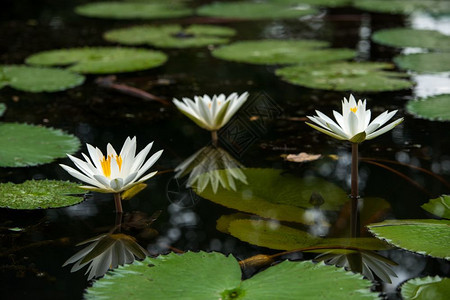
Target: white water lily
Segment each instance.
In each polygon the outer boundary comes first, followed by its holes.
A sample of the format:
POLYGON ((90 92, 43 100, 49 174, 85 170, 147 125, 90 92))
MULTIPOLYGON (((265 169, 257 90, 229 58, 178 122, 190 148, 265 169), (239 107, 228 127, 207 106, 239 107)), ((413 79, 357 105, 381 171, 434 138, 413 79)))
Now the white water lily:
POLYGON ((173 102, 180 111, 201 127, 210 131, 217 131, 226 124, 245 102, 250 94, 245 92, 239 96, 237 93, 233 93, 227 97, 224 94, 210 96, 206 95, 202 96, 195 96, 193 100, 186 98, 182 98, 183 102, 174 98, 173 102))
POLYGON ((310 126, 334 138, 341 140, 347 140, 354 143, 360 143, 365 140, 370 140, 392 129, 403 121, 403 117, 383 127, 381 127, 394 116, 397 110, 391 112, 385 111, 377 117, 371 122, 371 111, 366 109, 366 100, 356 102, 355 98, 351 94, 348 101, 345 97, 342 103, 342 115, 335 111, 333 112, 336 122, 321 112, 316 110, 317 116, 306 116, 316 124, 306 123, 310 126))
POLYGON ((87 147, 90 157, 82 153, 85 161, 69 155, 68 156, 80 171, 66 165, 59 165, 66 170, 72 176, 90 185, 80 187, 84 189, 106 193, 119 193, 129 189, 135 185, 145 181, 154 176, 158 172, 156 171, 143 176, 161 156, 163 149, 154 154, 144 163, 146 157, 151 149, 153 142, 149 143, 145 148, 136 155, 136 137, 127 137, 119 155, 109 143, 107 146, 107 153, 105 157, 100 149, 87 144, 87 147))

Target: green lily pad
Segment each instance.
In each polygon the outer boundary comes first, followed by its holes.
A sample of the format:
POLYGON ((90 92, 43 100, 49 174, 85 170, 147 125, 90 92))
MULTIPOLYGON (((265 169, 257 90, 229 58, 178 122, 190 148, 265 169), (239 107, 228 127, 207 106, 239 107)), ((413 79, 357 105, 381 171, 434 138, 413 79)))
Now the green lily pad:
POLYGON ((197 15, 223 18, 240 19, 247 19, 251 20, 260 19, 280 19, 299 18, 303 16, 310 15, 318 13, 317 9, 308 6, 304 7, 295 5, 286 5, 274 3, 263 3, 241 2, 215 2, 215 3, 204 5, 197 9, 197 15))
POLYGON ((33 65, 52 66, 69 66, 68 69, 72 71, 81 73, 98 74, 129 72, 148 69, 160 66, 166 62, 167 56, 162 52, 158 51, 134 48, 108 47, 98 47, 96 48, 79 48, 55 50, 46 51, 35 54, 27 58, 26 62, 33 65))
POLYGON ((434 96, 419 100, 411 100, 407 103, 406 107, 407 111, 417 117, 426 119, 434 121, 450 121, 450 94, 445 94, 441 95, 434 96))
POLYGON ((65 133, 61 130, 25 124, 11 123, 0 123, 0 135, 2 138, 2 145, 0 148, 0 167, 20 167, 33 166, 52 162, 57 158, 61 158, 66 157, 66 154, 73 154, 80 148, 80 141, 75 136, 65 133))
POLYGON ((382 239, 393 245, 403 249, 421 254, 450 260, 450 250, 448 246, 448 242, 450 239, 450 221, 446 220, 420 219, 416 219, 412 220, 389 220, 373 224, 367 226, 372 233, 378 238, 382 239))
POLYGON ((172 253, 154 258, 148 258, 142 262, 135 262, 131 265, 120 267, 94 283, 92 287, 88 288, 85 295, 87 299, 107 298, 112 299, 180 299, 191 300, 230 299, 256 299, 260 300, 277 299, 281 300, 296 299, 378 299, 377 293, 370 291, 371 282, 362 278, 362 276, 348 272, 342 269, 326 265, 322 263, 316 264, 309 261, 301 262, 284 261, 257 274, 251 278, 243 281, 240 267, 235 258, 231 255, 227 257, 220 253, 188 252, 181 255, 172 253))
POLYGON ((159 2, 148 3, 140 2, 100 2, 90 3, 78 6, 74 9, 76 13, 87 17, 121 19, 154 19, 173 18, 177 18, 191 15, 193 11, 185 6, 171 2, 159 1, 159 2))
POLYGON ((65 90, 79 85, 83 83, 85 78, 81 75, 66 70, 47 68, 34 67, 15 65, 0 65, 0 87, 9 86, 18 90, 29 92, 55 92, 65 90))
POLYGON ((427 300, 432 299, 434 300, 447 299, 450 294, 450 278, 442 278, 438 276, 433 277, 427 276, 429 277, 411 279, 402 285, 401 292, 402 298, 406 300, 427 300))
POLYGON ((372 39, 375 42, 384 45, 401 48, 410 47, 414 47, 441 50, 450 50, 450 36, 441 33, 437 31, 405 28, 395 28, 391 29, 387 29, 378 31, 373 34, 372 39))
POLYGON ((270 2, 274 3, 287 4, 304 5, 306 4, 314 6, 323 7, 336 7, 349 6, 352 2, 352 0, 270 0, 270 2))
POLYGON ((6 108, 6 104, 2 103, 0 103, 0 117, 4 115, 3 114, 5 113, 7 106, 6 108))
POLYGON ((327 42, 314 40, 260 40, 258 41, 243 41, 235 43, 215 49, 212 53, 213 56, 224 60, 255 64, 302 64, 321 63, 339 60, 353 59, 357 53, 349 49, 320 49, 329 45, 327 42))
MULTIPOLYGON (((236 180, 236 190, 219 187, 216 193, 209 184, 203 191, 195 191, 198 195, 215 203, 244 212, 256 214, 262 217, 285 221, 305 223, 309 223, 306 210, 315 206, 315 199, 320 199, 321 204, 320 208, 324 210, 338 210, 344 203, 348 201, 348 196, 343 190, 334 184, 319 178, 311 177, 300 178, 287 174, 282 174, 282 170, 272 169, 256 169, 249 168, 240 170, 245 174, 248 184, 236 180)), ((227 170, 218 170, 218 172, 224 172, 227 170)))
POLYGON ((68 194, 77 194, 84 193, 84 191, 78 187, 78 184, 67 181, 47 180, 30 180, 20 184, 8 183, 0 183, 0 207, 14 209, 42 209, 63 207, 73 205, 81 202, 85 199, 82 197, 69 196, 68 194))
POLYGON ((395 14, 410 14, 414 12, 450 13, 450 5, 448 1, 414 0, 359 0, 352 2, 354 6, 361 9, 375 12, 395 14))
POLYGON ((386 243, 374 238, 360 238, 356 239, 342 238, 323 238, 315 237, 302 230, 283 225, 276 221, 256 220, 250 218, 252 217, 244 214, 235 214, 223 216, 217 221, 217 229, 250 244, 277 250, 292 250, 313 247, 329 248, 340 247, 355 247, 360 249, 373 250, 378 250, 390 248, 386 243))
POLYGON ((228 43, 229 37, 234 35, 236 31, 231 28, 221 26, 205 25, 194 25, 184 28, 179 25, 173 25, 151 26, 146 25, 109 31, 104 34, 105 39, 112 42, 116 42, 127 45, 140 45, 147 44, 159 47, 179 48, 196 47, 200 47, 210 45, 228 43))
POLYGON ((426 203, 421 206, 423 209, 439 217, 443 218, 450 219, 450 195, 443 195, 439 197, 434 199, 432 199, 426 203))
POLYGON ((300 65, 285 67, 277 70, 276 74, 286 81, 290 83, 303 86, 314 89, 320 89, 342 91, 373 92, 393 91, 411 88, 414 83, 402 78, 408 75, 396 72, 389 72, 382 69, 393 69, 392 64, 368 62, 367 63, 345 62, 336 62, 336 63, 317 65, 300 65))
POLYGON ((445 72, 450 70, 450 53, 416 53, 418 54, 401 55, 394 58, 394 62, 402 69, 404 69, 422 73, 445 72))

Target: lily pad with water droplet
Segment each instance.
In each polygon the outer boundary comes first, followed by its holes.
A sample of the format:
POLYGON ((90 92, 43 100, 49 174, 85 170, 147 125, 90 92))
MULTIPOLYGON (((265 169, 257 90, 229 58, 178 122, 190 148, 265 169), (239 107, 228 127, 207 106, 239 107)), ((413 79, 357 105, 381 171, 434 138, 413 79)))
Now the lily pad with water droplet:
POLYGON ((144 261, 121 267, 107 274, 87 289, 85 295, 87 299, 110 298, 119 299, 123 298, 134 299, 180 299, 180 294, 183 299, 207 300, 214 299, 240 299, 244 300, 295 299, 378 299, 377 293, 369 291, 372 283, 361 276, 332 266, 328 266, 322 263, 316 264, 309 261, 299 262, 284 261, 261 272, 246 280, 241 280, 242 274, 238 261, 231 255, 227 256, 220 253, 191 252, 180 255, 172 253, 154 258, 148 258, 144 261))
POLYGON ((243 41, 235 43, 215 49, 211 54, 215 57, 230 61, 255 64, 265 64, 269 65, 276 64, 302 64, 321 63, 339 60, 353 59, 357 53, 349 49, 324 49, 322 48, 328 46, 328 42, 313 40, 258 40, 256 41, 243 41))
POLYGON ((75 8, 75 13, 88 17, 118 19, 154 19, 177 18, 187 16, 192 14, 192 10, 179 3, 169 2, 163 1, 146 3, 141 1, 142 2, 97 2, 80 5, 75 8))
POLYGON ((432 199, 428 202, 422 205, 421 207, 427 211, 439 217, 443 218, 450 219, 450 195, 443 195, 439 197, 438 198, 432 199))
POLYGON ((216 2, 202 6, 197 9, 197 14, 204 16, 223 18, 240 19, 247 19, 251 20, 260 19, 282 19, 299 18, 308 15, 312 15, 318 13, 317 9, 307 6, 294 5, 271 3, 262 3, 246 2, 216 2))
MULTIPOLYGON (((195 191, 198 195, 215 203, 244 212, 255 214, 265 218, 287 221, 305 223, 311 222, 307 217, 306 211, 317 206, 324 210, 338 210, 344 203, 348 201, 348 196, 343 190, 336 185, 320 178, 310 177, 301 178, 288 174, 283 174, 282 170, 272 169, 267 169, 249 168, 241 170, 245 175, 247 184, 244 182, 236 181, 236 190, 219 187, 216 192, 210 184, 202 191, 195 191)), ((218 172, 225 172, 225 170, 218 170, 218 172)), ((207 175, 201 174, 199 177, 207 175)))
POLYGON ((194 25, 184 28, 179 25, 170 25, 154 26, 146 25, 109 31, 104 34, 104 38, 109 41, 116 42, 127 45, 138 45, 147 44, 159 47, 177 48, 198 47, 217 44, 223 44, 228 42, 230 37, 235 34, 235 30, 231 28, 221 26, 205 25, 194 25))
POLYGON ((0 148, 0 167, 20 167, 33 166, 52 162, 56 159, 66 157, 66 154, 73 154, 80 148, 80 141, 75 136, 65 133, 61 130, 25 124, 13 123, 0 123, 0 135, 2 138, 2 145, 0 148))
POLYGON ((389 220, 379 223, 375 223, 367 226, 372 233, 377 237, 397 247, 410 251, 439 258, 450 260, 450 250, 448 246, 448 242, 450 239, 450 221, 446 220, 420 219, 416 219, 412 220, 389 220))
POLYGON ((445 72, 450 71, 450 53, 416 53, 418 54, 401 55, 394 58, 394 62, 402 69, 410 70, 421 73, 426 73, 445 72))
POLYGON ((412 47, 424 48, 438 50, 450 50, 450 36, 441 33, 437 31, 405 28, 392 28, 378 31, 373 34, 372 39, 375 42, 384 45, 401 48, 412 47))
POLYGON ((406 107, 407 111, 417 117, 426 119, 434 121, 450 121, 450 94, 445 94, 441 95, 434 96, 419 100, 411 100, 407 103, 406 107))
POLYGON ((20 184, 8 183, 0 183, 0 207, 14 209, 40 209, 64 207, 80 203, 85 199, 79 196, 69 196, 69 194, 81 194, 85 192, 77 186, 79 185, 68 181, 46 180, 30 180, 20 184))
POLYGON ((7 107, 6 108, 6 104, 2 103, 0 103, 0 117, 2 117, 5 112, 7 107))
POLYGON ((158 51, 134 48, 108 47, 99 47, 87 48, 80 48, 53 50, 41 52, 28 57, 26 60, 27 64, 46 66, 68 66, 68 69, 75 72, 93 74, 102 74, 128 72, 144 70, 160 66, 166 62, 167 56, 162 52, 158 51))
POLYGON ((438 276, 432 277, 428 276, 423 278, 415 278, 409 280, 401 286, 401 294, 403 299, 408 300, 425 300, 436 299, 434 300, 443 299, 441 300, 447 299, 450 294, 450 278, 442 278, 438 276))
POLYGON ((32 67, 17 65, 0 65, 0 87, 9 86, 15 89, 30 92, 55 92, 65 90, 79 85, 83 83, 85 78, 81 75, 66 70, 51 68, 32 67))
POLYGON ((395 14, 410 14, 416 12, 445 13, 450 13, 450 4, 448 1, 416 0, 358 0, 353 2, 354 6, 361 9, 375 12, 395 14))
POLYGON ((290 83, 316 89, 343 91, 372 92, 393 91, 411 88, 414 83, 401 77, 407 77, 407 74, 396 72, 387 71, 383 69, 392 69, 393 65, 385 63, 379 63, 369 62, 365 63, 347 62, 336 62, 336 63, 313 65, 298 65, 281 68, 276 71, 276 75, 280 76, 284 80, 290 83))

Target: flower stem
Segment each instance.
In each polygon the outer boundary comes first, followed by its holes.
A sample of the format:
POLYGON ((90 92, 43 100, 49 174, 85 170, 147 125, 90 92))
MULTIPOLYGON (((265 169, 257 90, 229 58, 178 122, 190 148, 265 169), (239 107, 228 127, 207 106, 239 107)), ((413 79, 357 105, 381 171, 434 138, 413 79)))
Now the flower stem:
POLYGON ((211 135, 212 141, 213 146, 216 147, 218 146, 218 136, 217 131, 211 131, 211 135))
POLYGON ((358 186, 358 143, 352 143, 352 152, 351 175, 351 193, 350 197, 351 199, 351 229, 352 237, 359 237, 359 211, 358 207, 359 201, 358 186))
POLYGON ((116 213, 121 213, 123 212, 122 207, 121 198, 121 194, 119 193, 114 193, 114 197, 116 210, 116 213))

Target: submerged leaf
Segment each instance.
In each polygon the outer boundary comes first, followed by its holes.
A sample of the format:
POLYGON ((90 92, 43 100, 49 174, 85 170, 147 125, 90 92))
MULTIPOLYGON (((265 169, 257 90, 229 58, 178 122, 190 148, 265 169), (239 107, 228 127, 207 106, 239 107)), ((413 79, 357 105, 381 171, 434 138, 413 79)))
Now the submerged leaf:
POLYGON ((450 221, 446 220, 418 219, 412 220, 389 220, 373 224, 367 226, 369 229, 376 237, 384 240, 391 244, 401 248, 421 254, 450 260, 450 251, 448 246, 448 242, 450 239, 450 221))
POLYGON ((414 29, 404 28, 392 28, 375 32, 372 37, 373 41, 384 45, 403 48, 408 47, 417 47, 422 48, 446 50, 450 50, 450 36, 441 33, 437 31, 429 30, 414 29))
POLYGON ((0 183, 0 207, 4 207, 14 209, 41 209, 63 207, 77 204, 83 201, 83 197, 68 196, 68 194, 79 194, 84 192, 80 189, 77 184, 66 181, 46 180, 30 180, 20 184, 8 183, 0 183))
POLYGON ((181 4, 167 1, 162 1, 151 3, 140 3, 136 1, 135 3, 111 2, 101 2, 89 3, 75 7, 75 12, 83 16, 100 18, 123 19, 152 19, 175 18, 187 16, 192 14, 192 10, 186 7, 181 4))
POLYGON ((255 64, 308 64, 350 59, 355 57, 356 52, 349 49, 323 49, 323 47, 329 46, 327 42, 315 40, 258 40, 256 41, 241 41, 213 50, 212 55, 218 58, 231 61, 255 64))
POLYGON ((24 66, 18 65, 0 65, 0 87, 9 86, 15 89, 30 92, 55 92, 65 90, 79 85, 83 83, 85 78, 81 75, 65 70, 48 68, 24 66))
POLYGON ((450 53, 416 53, 418 54, 401 55, 394 58, 394 62, 402 69, 404 69, 422 73, 428 73, 443 72, 450 71, 450 53))
POLYGON ((134 48, 108 47, 103 47, 89 48, 80 48, 53 50, 41 52, 33 55, 27 58, 26 62, 33 65, 52 66, 69 66, 68 69, 75 72, 94 74, 129 72, 148 69, 160 66, 166 62, 167 56, 162 52, 158 51, 134 48))
POLYGON ((450 94, 445 94, 441 95, 433 96, 423 99, 419 100, 409 100, 406 106, 406 110, 417 117, 427 119, 433 121, 450 121, 450 94))
POLYGON ((302 65, 285 67, 277 70, 276 74, 286 81, 290 83, 316 89, 320 89, 342 91, 375 92, 400 90, 411 88, 414 83, 402 78, 408 75, 396 72, 389 72, 382 69, 393 69, 392 64, 367 62, 366 63, 346 62, 335 62, 337 63, 313 65, 302 65))
POLYGON ((439 197, 438 198, 432 199, 428 202, 422 205, 421 207, 427 211, 439 217, 443 218, 450 219, 450 195, 443 195, 439 197))
POLYGON ((219 253, 188 252, 181 255, 172 253, 154 258, 148 258, 142 262, 136 262, 132 265, 121 267, 97 281, 86 292, 86 299, 108 298, 121 299, 180 299, 180 294, 185 300, 236 299, 280 300, 297 299, 352 299, 378 299, 377 293, 370 292, 371 283, 360 276, 340 269, 322 264, 314 264, 308 261, 302 262, 285 261, 267 269, 242 282, 240 266, 233 256, 225 256, 219 253))
POLYGON ((2 145, 0 148, 0 167, 18 167, 33 166, 52 162, 57 158, 64 158, 68 154, 73 154, 80 148, 80 141, 75 136, 65 133, 61 130, 25 124, 13 123, 0 123, 0 135, 2 138, 2 145))
POLYGON ((450 278, 442 278, 438 276, 433 277, 427 276, 429 277, 411 279, 402 285, 401 290, 401 294, 404 300, 429 300, 431 299, 436 300, 443 299, 441 300, 447 299, 450 294, 450 278))
POLYGON ((159 47, 179 48, 194 47, 200 47, 210 45, 228 43, 229 37, 235 34, 234 30, 228 27, 208 25, 193 25, 183 28, 179 25, 170 25, 154 26, 145 25, 109 31, 104 34, 105 39, 112 42, 116 42, 127 45, 138 45, 147 44, 159 47))

